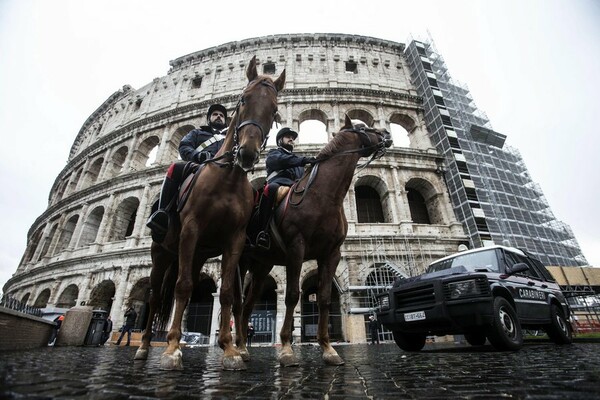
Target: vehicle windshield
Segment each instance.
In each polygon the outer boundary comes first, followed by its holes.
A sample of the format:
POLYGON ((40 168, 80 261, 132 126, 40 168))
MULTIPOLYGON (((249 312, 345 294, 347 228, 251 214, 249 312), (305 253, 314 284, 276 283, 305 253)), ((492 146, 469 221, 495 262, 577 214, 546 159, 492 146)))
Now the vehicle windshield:
POLYGON ((465 254, 459 254, 452 258, 437 262, 432 263, 427 270, 428 273, 440 271, 447 269, 462 266, 468 271, 474 272, 478 271, 499 272, 497 256, 495 249, 491 249, 489 250, 465 254))

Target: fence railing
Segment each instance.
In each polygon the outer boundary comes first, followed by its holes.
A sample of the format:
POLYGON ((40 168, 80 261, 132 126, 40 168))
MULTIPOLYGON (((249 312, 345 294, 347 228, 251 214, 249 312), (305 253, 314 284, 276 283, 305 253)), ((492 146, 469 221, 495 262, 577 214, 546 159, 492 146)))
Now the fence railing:
POLYGON ((40 317, 42 317, 42 310, 36 307, 28 306, 10 296, 4 295, 0 301, 0 306, 16 311, 23 313, 40 317))

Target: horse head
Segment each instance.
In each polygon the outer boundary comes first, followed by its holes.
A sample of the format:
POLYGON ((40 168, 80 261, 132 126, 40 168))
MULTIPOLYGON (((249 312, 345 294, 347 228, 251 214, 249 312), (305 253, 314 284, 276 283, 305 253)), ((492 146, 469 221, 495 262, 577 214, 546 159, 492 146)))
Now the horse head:
POLYGON ((390 147, 393 143, 390 133, 385 129, 378 129, 369 127, 360 121, 354 123, 346 114, 345 118, 345 122, 340 131, 340 132, 352 132, 358 134, 361 143, 361 147, 359 153, 361 157, 366 157, 373 156, 373 158, 378 158, 385 154, 385 149, 390 147))
POLYGON ((231 126, 230 129, 234 128, 234 162, 246 171, 252 170, 254 166, 258 161, 260 152, 266 145, 266 141, 277 111, 277 95, 283 89, 285 82, 285 69, 275 81, 270 76, 258 75, 256 64, 256 56, 254 56, 248 66, 246 73, 249 82, 238 102, 236 109, 235 126, 231 126))

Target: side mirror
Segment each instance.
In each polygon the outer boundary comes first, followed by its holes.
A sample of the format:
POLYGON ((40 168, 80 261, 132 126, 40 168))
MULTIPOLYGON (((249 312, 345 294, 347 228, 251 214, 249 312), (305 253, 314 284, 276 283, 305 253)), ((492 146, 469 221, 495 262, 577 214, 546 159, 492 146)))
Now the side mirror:
POLYGON ((527 264, 523 263, 517 263, 512 266, 507 268, 507 273, 510 274, 515 274, 520 272, 524 272, 528 270, 529 268, 527 264))

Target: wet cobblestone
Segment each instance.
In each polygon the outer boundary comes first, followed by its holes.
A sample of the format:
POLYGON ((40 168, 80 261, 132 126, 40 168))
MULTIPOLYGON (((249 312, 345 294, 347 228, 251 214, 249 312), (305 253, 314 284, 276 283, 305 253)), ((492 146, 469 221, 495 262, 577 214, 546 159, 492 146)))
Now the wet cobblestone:
POLYGON ((295 347, 302 364, 296 368, 281 368, 276 359, 277 349, 273 347, 251 347, 253 358, 246 371, 223 371, 221 367, 221 350, 215 347, 183 348, 185 371, 169 372, 159 370, 158 365, 163 348, 152 348, 148 361, 132 361, 136 347, 84 347, 52 348, 0 353, 0 399, 147 399, 160 398, 183 399, 394 399, 589 399, 600 398, 600 343, 576 343, 571 346, 558 346, 547 343, 527 345, 518 353, 500 353, 487 346, 481 347, 428 345, 421 353, 405 353, 391 343, 377 346, 347 345, 335 347, 347 363, 339 368, 322 365, 320 348, 311 345, 295 347))

